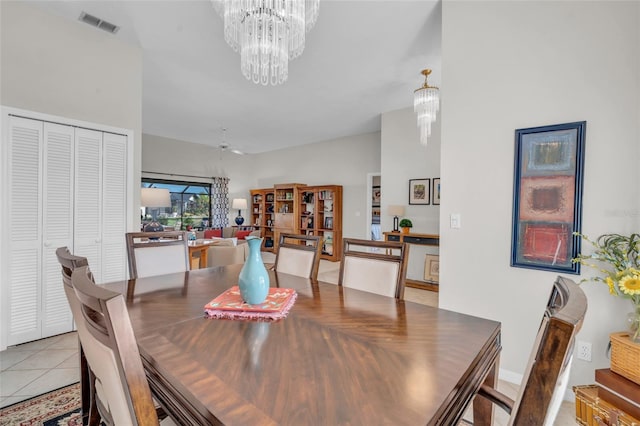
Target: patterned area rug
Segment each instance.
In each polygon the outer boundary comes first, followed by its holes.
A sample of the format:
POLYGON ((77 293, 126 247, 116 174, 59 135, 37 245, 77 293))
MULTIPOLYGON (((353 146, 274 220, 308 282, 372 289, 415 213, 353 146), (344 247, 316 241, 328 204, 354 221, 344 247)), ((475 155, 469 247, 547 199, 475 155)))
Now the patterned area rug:
POLYGON ((80 385, 78 383, 11 405, 0 410, 0 426, 82 426, 82 421, 80 411, 81 406, 80 385))

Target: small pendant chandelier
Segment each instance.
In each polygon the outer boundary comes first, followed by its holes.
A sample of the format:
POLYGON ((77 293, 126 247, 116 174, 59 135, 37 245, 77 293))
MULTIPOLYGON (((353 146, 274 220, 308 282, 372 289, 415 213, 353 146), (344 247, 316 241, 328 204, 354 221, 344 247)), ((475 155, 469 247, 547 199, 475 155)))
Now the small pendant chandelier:
POLYGON ((431 69, 425 69, 420 72, 425 76, 425 80, 423 86, 414 91, 414 111, 417 115, 417 121, 420 134, 420 143, 427 146, 427 140, 431 133, 431 124, 436 120, 436 116, 439 109, 439 91, 438 87, 428 85, 427 79, 431 72, 431 69))
POLYGON ((301 54, 305 45, 305 34, 316 24, 319 8, 319 0, 213 0, 215 9, 224 17, 224 33, 226 42, 236 51, 240 51, 241 59, 241 70, 244 76, 255 83, 277 85, 284 83, 288 77, 288 62, 301 54))

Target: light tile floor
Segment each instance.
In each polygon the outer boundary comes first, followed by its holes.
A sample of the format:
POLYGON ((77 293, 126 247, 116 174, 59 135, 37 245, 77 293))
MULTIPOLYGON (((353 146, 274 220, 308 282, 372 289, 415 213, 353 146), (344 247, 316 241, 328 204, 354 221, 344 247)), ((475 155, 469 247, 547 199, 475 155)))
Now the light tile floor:
POLYGON ((49 338, 10 347, 4 351, 0 352, 0 407, 4 407, 12 404, 79 381, 79 371, 78 342, 76 333, 72 332, 49 338))
MULTIPOLYGON (((0 408, 79 381, 77 334, 74 332, 11 347, 0 353, 0 408)), ((438 306, 438 293, 407 287, 405 291, 405 299, 414 302, 436 307, 438 306)), ((321 260, 318 277, 322 281, 337 284, 340 264, 321 260)), ((575 425, 574 404, 569 402, 563 402, 559 415, 555 422, 556 426, 575 425)), ((519 386, 500 380, 498 389, 511 397, 516 397, 519 386)), ((507 416, 497 408, 495 426, 507 425, 507 416)), ((263 253, 264 263, 273 263, 276 257, 270 253, 263 253)))

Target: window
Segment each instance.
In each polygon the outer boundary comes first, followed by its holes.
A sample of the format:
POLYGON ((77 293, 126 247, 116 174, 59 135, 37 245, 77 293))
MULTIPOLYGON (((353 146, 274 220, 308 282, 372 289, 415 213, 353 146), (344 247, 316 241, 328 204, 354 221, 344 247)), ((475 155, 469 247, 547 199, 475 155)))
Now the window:
MULTIPOLYGON (((212 185, 207 183, 176 181, 161 179, 143 178, 141 187, 146 188, 161 188, 169 190, 171 197, 171 207, 159 208, 154 211, 149 208, 142 208, 142 223, 149 222, 154 215, 162 225, 175 228, 177 230, 185 230, 189 228, 202 229, 212 226, 211 219, 213 213, 216 218, 222 217, 220 212, 212 212, 212 189, 214 198, 218 199, 222 197, 227 200, 226 186, 212 185)), ((225 209, 224 215, 225 219, 229 209, 225 209)), ((228 206, 228 201, 222 204, 228 206)), ((213 224, 217 226, 225 226, 218 224, 213 224)))

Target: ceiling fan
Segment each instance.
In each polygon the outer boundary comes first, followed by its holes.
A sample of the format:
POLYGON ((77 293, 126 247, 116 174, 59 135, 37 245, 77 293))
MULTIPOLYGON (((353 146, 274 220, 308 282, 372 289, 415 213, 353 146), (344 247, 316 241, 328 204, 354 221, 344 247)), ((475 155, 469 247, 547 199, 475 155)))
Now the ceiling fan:
POLYGON ((239 155, 244 155, 246 154, 242 151, 231 147, 230 146, 226 141, 225 134, 226 136, 226 128, 222 128, 223 135, 222 139, 222 143, 219 144, 218 147, 221 151, 221 153, 228 150, 230 152, 239 155))

